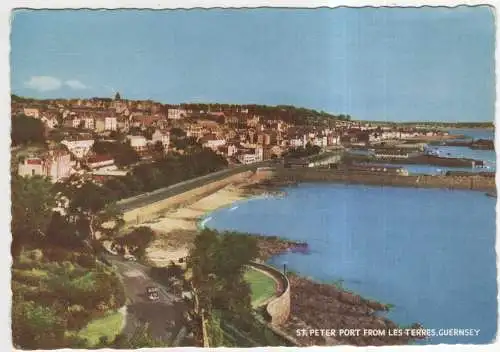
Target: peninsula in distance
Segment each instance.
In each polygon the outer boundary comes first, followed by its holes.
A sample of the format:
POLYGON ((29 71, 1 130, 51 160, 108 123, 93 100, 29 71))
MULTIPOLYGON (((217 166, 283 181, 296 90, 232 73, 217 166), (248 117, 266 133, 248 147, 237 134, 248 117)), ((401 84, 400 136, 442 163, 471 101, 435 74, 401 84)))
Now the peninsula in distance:
POLYGON ((11 47, 11 165, 12 343, 17 349, 107 348, 134 349, 151 347, 370 346, 492 343, 497 333, 497 276, 495 247, 496 165, 494 115, 494 20, 488 6, 453 8, 232 9, 156 11, 20 10, 13 13, 11 47))

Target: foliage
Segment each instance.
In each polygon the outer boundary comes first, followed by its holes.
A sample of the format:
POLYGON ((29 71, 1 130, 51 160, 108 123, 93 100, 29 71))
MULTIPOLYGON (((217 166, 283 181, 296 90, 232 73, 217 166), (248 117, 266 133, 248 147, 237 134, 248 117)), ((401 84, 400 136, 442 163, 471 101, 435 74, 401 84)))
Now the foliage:
POLYGON ((88 324, 80 331, 79 330, 78 336, 82 338, 87 340, 90 346, 94 346, 99 345, 99 342, 111 340, 114 340, 117 335, 119 335, 123 321, 123 315, 119 312, 115 312, 106 316, 93 320, 88 324))
POLYGON ((71 178, 60 186, 59 190, 68 200, 68 205, 66 210, 70 218, 74 219, 78 235, 85 239, 88 245, 91 241, 96 240, 98 235, 109 237, 117 233, 123 224, 122 214, 118 209, 113 200, 113 196, 108 188, 102 186, 96 183, 91 179, 86 179, 77 175, 71 178), (113 225, 109 227, 103 225, 107 223, 113 225))
POLYGON ((184 270, 178 264, 177 266, 172 260, 167 267, 155 267, 151 268, 150 272, 150 276, 164 283, 168 283, 172 279, 179 279, 179 280, 183 279, 184 270))
POLYGON ((125 295, 121 283, 116 275, 102 266, 96 266, 90 270, 72 262, 59 262, 33 261, 23 255, 19 260, 14 262, 12 274, 13 304, 13 337, 15 345, 23 349, 77 347, 86 345, 85 339, 77 336, 69 336, 66 332, 79 330, 83 328, 92 320, 104 316, 108 310, 115 310, 125 304, 125 295))
POLYGON ((255 259, 258 253, 257 242, 255 238, 240 236, 220 236, 216 230, 203 229, 195 240, 195 245, 190 253, 187 264, 192 273, 192 285, 196 289, 200 307, 208 312, 214 309, 220 309, 230 311, 243 316, 248 316, 252 314, 251 299, 251 293, 249 285, 244 278, 245 269, 251 260, 255 259))
POLYGON ((141 193, 148 192, 161 188, 170 186, 176 183, 217 171, 227 166, 227 161, 222 157, 209 149, 200 148, 191 154, 185 155, 168 155, 153 163, 137 165, 128 175, 119 179, 110 179, 104 183, 105 192, 111 199, 116 200, 133 196, 141 193))
POLYGON ((11 135, 12 145, 14 146, 33 143, 45 143, 45 126, 41 120, 30 117, 23 114, 12 117, 12 122, 11 135))
POLYGON ((155 234, 153 230, 148 227, 143 226, 141 227, 135 228, 129 233, 119 237, 115 238, 115 244, 123 248, 127 248, 128 252, 133 255, 139 258, 143 258, 146 250, 149 245, 154 238, 155 234))
POLYGON ((136 328, 134 332, 131 336, 127 336, 122 334, 116 336, 116 337, 110 344, 106 341, 102 341, 100 345, 96 346, 101 348, 105 347, 125 349, 153 348, 156 347, 166 347, 167 345, 165 342, 154 338, 151 333, 150 327, 146 324, 142 324, 136 328))
POLYGON ((318 146, 307 143, 305 147, 301 147, 293 148, 289 149, 286 154, 284 154, 285 157, 296 158, 308 157, 314 155, 318 154, 321 150, 322 149, 318 146))
POLYGON ((52 209, 56 204, 56 200, 53 191, 53 186, 48 179, 40 176, 28 177, 23 177, 16 175, 12 175, 11 184, 12 218, 11 227, 13 239, 12 242, 12 252, 13 256, 18 256, 23 246, 29 244, 41 239, 45 234, 47 228, 51 220, 52 209))
POLYGON ((114 159, 116 165, 120 167, 128 166, 136 163, 141 159, 137 152, 133 149, 129 143, 125 142, 116 142, 100 141, 96 141, 92 147, 93 152, 98 154, 109 155, 114 159))

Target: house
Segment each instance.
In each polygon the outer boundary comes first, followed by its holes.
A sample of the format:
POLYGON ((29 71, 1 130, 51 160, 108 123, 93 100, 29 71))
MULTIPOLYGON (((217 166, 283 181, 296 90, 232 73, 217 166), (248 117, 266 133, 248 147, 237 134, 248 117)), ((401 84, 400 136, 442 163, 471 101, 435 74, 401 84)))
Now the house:
POLYGON ((104 171, 117 169, 114 162, 114 160, 111 156, 103 155, 96 155, 89 157, 87 160, 87 166, 92 170, 99 171, 104 171))
POLYGON ((103 132, 106 130, 105 118, 103 117, 97 117, 95 120, 95 124, 94 131, 98 133, 103 132))
POLYGON ((129 118, 124 116, 121 116, 117 118, 117 129, 121 131, 128 131, 130 127, 129 118))
POLYGON ((21 176, 27 176, 44 175, 44 167, 43 165, 44 163, 42 159, 37 157, 34 157, 30 158, 25 158, 18 166, 18 174, 21 176))
POLYGON ((335 134, 329 134, 327 137, 327 145, 330 146, 335 145, 339 145, 340 143, 340 136, 339 136, 335 134))
POLYGON ((92 147, 94 143, 94 139, 78 139, 72 140, 66 139, 60 142, 62 144, 68 148, 69 152, 75 156, 75 158, 80 159, 84 158, 88 153, 92 147))
POLYGON ((243 152, 237 156, 237 159, 243 164, 247 164, 264 161, 263 160, 263 156, 264 152, 262 147, 259 146, 254 149, 250 149, 245 152, 243 152))
POLYGON ((109 131, 116 131, 118 126, 116 117, 105 117, 104 120, 104 130, 109 131))
POLYGON ((193 124, 191 124, 187 127, 186 132, 187 137, 192 137, 201 138, 203 135, 204 131, 204 127, 199 125, 193 124))
POLYGON ((57 149, 55 150, 51 150, 38 157, 34 157, 26 158, 18 167, 18 174, 21 176, 30 176, 39 175, 49 177, 54 183, 67 178, 72 174, 72 165, 70 153, 62 149, 57 149))
POLYGON ((237 156, 238 161, 239 161, 243 164, 249 164, 257 162, 257 156, 253 153, 244 153, 237 156))
POLYGON ((177 108, 169 108, 167 111, 167 118, 170 119, 176 120, 181 119, 187 116, 187 112, 185 109, 177 108))
POLYGON ((42 116, 41 120, 45 125, 47 128, 52 129, 53 129, 58 126, 59 123, 56 117, 54 116, 42 116))
POLYGON ((208 135, 204 137, 202 137, 199 141, 203 146, 204 147, 210 148, 214 150, 218 149, 217 148, 226 144, 226 140, 222 138, 216 137, 216 136, 212 134, 213 135, 208 135))
POLYGON ((40 112, 38 108, 23 108, 23 111, 24 115, 38 119, 40 116, 40 112))
POLYGON ((305 146, 303 138, 301 138, 297 136, 294 137, 293 137, 289 140, 289 144, 290 146, 295 148, 305 146))
POLYGON ((83 118, 84 128, 90 130, 94 130, 95 124, 94 118, 88 116, 83 118))
POLYGON ((127 135, 127 137, 126 137, 130 144, 133 149, 140 153, 146 151, 148 143, 146 138, 143 136, 131 135, 127 135))
POLYGON ((167 131, 162 132, 161 130, 157 129, 152 135, 152 143, 154 144, 158 142, 160 142, 164 148, 164 152, 167 153, 169 147, 170 141, 170 133, 167 131))

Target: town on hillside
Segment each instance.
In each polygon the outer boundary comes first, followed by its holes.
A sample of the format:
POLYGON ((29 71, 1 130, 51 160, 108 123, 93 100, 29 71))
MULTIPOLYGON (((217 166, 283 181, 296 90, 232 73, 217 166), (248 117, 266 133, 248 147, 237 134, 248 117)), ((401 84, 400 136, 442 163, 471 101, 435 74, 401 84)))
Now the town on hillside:
POLYGON ((209 150, 230 165, 249 164, 295 155, 300 156, 350 148, 358 149, 372 146, 378 158, 399 160, 414 156, 407 152, 410 142, 420 150, 424 150, 417 143, 436 140, 446 140, 449 135, 446 130, 420 125, 375 124, 355 121, 348 115, 334 115, 309 109, 281 106, 202 104, 169 105, 151 101, 124 100, 117 92, 113 98, 38 100, 12 96, 12 130, 13 168, 20 175, 43 175, 51 178, 53 182, 64 180, 73 174, 88 174, 99 180, 125 176, 133 166, 143 163, 149 163, 171 154, 185 155, 196 146, 209 150), (404 148, 394 147, 405 142, 404 148))

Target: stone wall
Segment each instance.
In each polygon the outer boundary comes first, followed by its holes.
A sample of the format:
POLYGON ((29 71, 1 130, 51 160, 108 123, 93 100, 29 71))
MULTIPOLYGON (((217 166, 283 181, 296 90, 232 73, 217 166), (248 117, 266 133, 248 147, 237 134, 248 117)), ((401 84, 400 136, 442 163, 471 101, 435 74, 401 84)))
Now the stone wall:
POLYGON ((461 189, 489 191, 496 190, 495 178, 482 176, 427 176, 425 175, 419 176, 386 175, 380 174, 342 173, 326 169, 317 169, 305 168, 303 169, 276 169, 273 176, 281 180, 289 182, 301 182, 305 181, 314 182, 336 182, 353 184, 379 185, 413 187, 461 189))
POLYGON ((217 181, 208 183, 200 187, 194 188, 186 192, 170 197, 164 199, 160 201, 153 202, 145 206, 125 211, 123 217, 127 224, 136 224, 155 219, 161 215, 167 209, 181 205, 187 202, 190 202, 202 196, 210 194, 234 182, 241 182, 247 179, 253 175, 253 171, 248 171, 230 176, 217 181))
POLYGON ((260 263, 253 262, 252 264, 255 268, 266 271, 276 279, 280 286, 281 290, 277 297, 270 301, 266 306, 266 310, 269 315, 271 321, 269 322, 273 325, 280 325, 284 323, 288 318, 290 314, 290 307, 291 303, 290 292, 290 284, 287 277, 282 273, 278 270, 270 266, 260 263))

